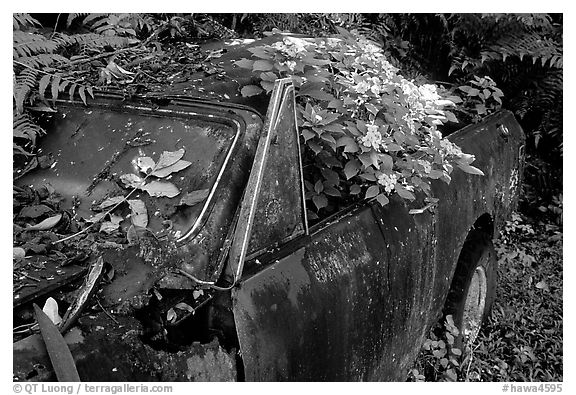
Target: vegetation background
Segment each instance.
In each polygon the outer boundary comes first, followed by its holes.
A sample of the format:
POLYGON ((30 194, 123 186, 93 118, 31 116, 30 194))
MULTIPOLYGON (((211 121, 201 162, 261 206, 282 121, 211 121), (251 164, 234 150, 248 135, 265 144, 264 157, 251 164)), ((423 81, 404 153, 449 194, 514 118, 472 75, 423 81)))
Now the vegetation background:
MULTIPOLYGON (((434 83, 449 89, 456 89, 489 76, 504 94, 502 106, 515 114, 527 135, 526 164, 519 212, 514 215, 498 241, 500 293, 489 321, 476 344, 463 355, 451 355, 448 347, 451 329, 449 323, 441 323, 433 329, 409 378, 418 381, 563 381, 562 251, 563 219, 563 14, 365 14, 295 13, 291 14, 13 14, 13 161, 15 171, 22 171, 23 164, 41 160, 36 151, 37 142, 45 132, 39 125, 38 115, 49 106, 49 100, 61 96, 80 97, 85 103, 95 90, 115 86, 130 94, 164 83, 174 68, 202 63, 194 46, 198 41, 260 36, 273 29, 314 36, 337 34, 339 28, 356 31, 380 45, 391 63, 398 67, 406 78, 422 83, 434 83), (139 64, 143 64, 136 76, 128 69, 139 64)), ((478 121, 493 106, 477 87, 464 91, 465 100, 456 114, 462 125, 478 121)))

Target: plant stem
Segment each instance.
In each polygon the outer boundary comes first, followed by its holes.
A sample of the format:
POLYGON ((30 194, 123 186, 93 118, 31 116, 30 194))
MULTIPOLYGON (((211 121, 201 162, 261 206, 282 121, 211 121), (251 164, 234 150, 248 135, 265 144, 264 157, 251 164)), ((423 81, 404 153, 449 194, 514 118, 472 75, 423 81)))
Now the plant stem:
MULTIPOLYGON (((83 229, 76 233, 68 236, 62 239, 57 240, 51 243, 53 245, 69 240, 78 236, 84 233, 90 229, 118 207, 118 206, 127 201, 127 199, 138 189, 134 188, 133 190, 129 192, 126 196, 124 196, 123 200, 119 202, 110 209, 98 220, 92 223, 83 229)), ((148 175, 142 180, 142 184, 145 181, 148 175)))

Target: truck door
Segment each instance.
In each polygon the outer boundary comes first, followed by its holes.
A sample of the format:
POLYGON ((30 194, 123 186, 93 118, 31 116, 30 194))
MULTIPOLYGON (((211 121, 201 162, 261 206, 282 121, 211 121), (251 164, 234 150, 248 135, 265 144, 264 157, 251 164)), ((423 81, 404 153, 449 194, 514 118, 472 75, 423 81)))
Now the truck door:
POLYGON ((431 249, 419 249, 421 239, 431 240, 433 236, 433 215, 427 216, 417 225, 402 205, 393 203, 383 210, 365 203, 340 213, 309 230, 306 223, 300 165, 298 139, 294 109, 293 87, 281 79, 276 84, 265 125, 271 126, 260 142, 268 141, 269 153, 265 156, 259 146, 241 210, 235 241, 231 250, 228 273, 239 284, 232 292, 234 313, 246 380, 315 380, 404 380, 406 367, 417 353, 429 319, 421 314, 430 306, 432 297, 428 290, 434 278, 433 267, 424 263, 433 261, 431 249), (390 218, 386 225, 378 220, 384 214, 390 218), (388 232, 394 246, 385 240, 383 231, 388 232))

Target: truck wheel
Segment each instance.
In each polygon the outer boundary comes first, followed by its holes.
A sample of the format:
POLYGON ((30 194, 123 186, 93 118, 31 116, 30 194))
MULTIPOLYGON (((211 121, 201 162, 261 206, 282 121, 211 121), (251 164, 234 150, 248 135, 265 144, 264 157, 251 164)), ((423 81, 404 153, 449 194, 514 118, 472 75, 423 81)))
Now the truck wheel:
POLYGON ((464 344, 474 342, 478 335, 482 323, 489 315, 496 295, 497 273, 497 263, 496 254, 493 244, 488 235, 479 231, 472 231, 465 243, 461 253, 451 287, 449 292, 444 311, 445 315, 452 315, 454 322, 460 333, 455 340, 455 346, 462 349, 464 344))

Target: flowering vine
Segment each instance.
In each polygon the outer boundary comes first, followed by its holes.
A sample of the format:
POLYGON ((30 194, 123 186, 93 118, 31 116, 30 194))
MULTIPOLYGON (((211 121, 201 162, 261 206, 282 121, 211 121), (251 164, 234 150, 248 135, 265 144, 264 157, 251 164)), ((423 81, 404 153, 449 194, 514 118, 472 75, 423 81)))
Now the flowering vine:
POLYGON ((375 199, 382 205, 386 205, 393 194, 410 201, 415 199, 414 191, 422 191, 429 196, 431 179, 440 179, 449 184, 454 165, 469 173, 483 175, 481 171, 471 165, 475 156, 463 153, 459 147, 442 136, 437 126, 449 121, 456 122, 456 118, 450 110, 455 106, 454 101, 441 97, 435 85, 429 84, 418 85, 399 74, 397 68, 387 61, 379 47, 362 37, 344 31, 338 38, 316 39, 305 39, 286 36, 271 45, 249 48, 254 59, 242 59, 236 62, 238 66, 250 69, 259 76, 259 86, 251 85, 243 87, 242 94, 248 96, 271 91, 276 78, 291 76, 297 89, 298 119, 301 136, 317 170, 311 174, 312 178, 305 181, 308 199, 312 200, 318 211, 330 205, 331 200, 363 195, 367 199, 375 199))

